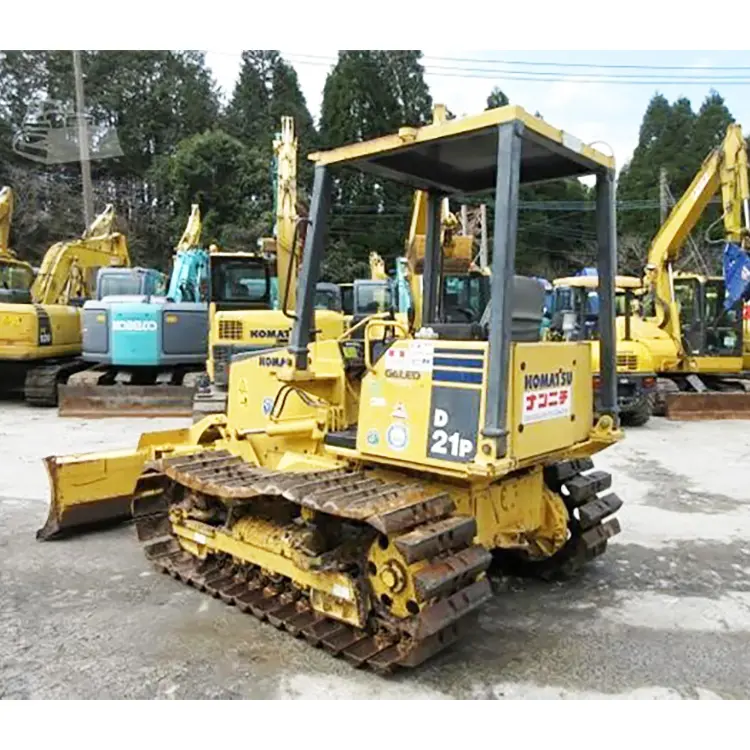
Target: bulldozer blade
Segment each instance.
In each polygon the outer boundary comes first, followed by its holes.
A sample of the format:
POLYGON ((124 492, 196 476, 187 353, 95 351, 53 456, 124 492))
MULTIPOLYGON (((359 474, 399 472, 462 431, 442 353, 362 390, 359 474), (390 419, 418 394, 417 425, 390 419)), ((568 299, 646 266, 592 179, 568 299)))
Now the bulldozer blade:
POLYGON ((119 417, 191 417, 193 413, 193 399, 197 388, 174 385, 83 385, 60 385, 58 391, 58 415, 64 417, 94 418, 119 417))
POLYGON ((45 541, 81 533, 87 530, 111 525, 131 519, 131 505, 134 497, 144 497, 161 492, 160 475, 144 473, 145 463, 190 443, 190 429, 183 429, 144 433, 136 449, 46 457, 44 461, 50 485, 50 503, 46 523, 36 532, 36 539, 45 541))
POLYGON ((665 394, 666 416, 669 420, 681 421, 734 419, 750 419, 750 393, 740 392, 723 392, 709 391, 698 393, 671 393, 665 394))

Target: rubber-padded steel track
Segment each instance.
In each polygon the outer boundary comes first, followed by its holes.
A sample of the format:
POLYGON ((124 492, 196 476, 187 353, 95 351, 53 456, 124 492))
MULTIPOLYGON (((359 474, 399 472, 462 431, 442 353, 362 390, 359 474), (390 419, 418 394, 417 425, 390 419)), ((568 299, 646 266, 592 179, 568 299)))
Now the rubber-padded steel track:
MULTIPOLYGON (((456 516, 454 503, 447 494, 430 495, 417 485, 381 481, 362 471, 337 470, 302 473, 276 472, 252 466, 227 451, 209 451, 162 460, 150 468, 164 476, 165 493, 132 503, 138 539, 144 544, 145 554, 159 569, 248 613, 358 666, 385 673, 397 667, 414 667, 455 642, 474 621, 479 607, 492 596, 486 573, 492 557, 483 547, 471 544, 477 528, 473 518, 456 516), (402 618, 394 617, 374 600, 365 628, 357 628, 314 611, 307 593, 280 576, 267 577, 258 567, 215 552, 202 561, 183 549, 172 530, 168 512, 175 485, 221 500, 228 508, 248 512, 247 500, 276 497, 319 512, 372 527, 369 538, 374 541, 380 533, 403 557, 410 569, 419 562, 413 578, 417 600, 422 604, 417 614, 402 618)), ((364 590, 368 586, 366 577, 358 579, 364 590)))

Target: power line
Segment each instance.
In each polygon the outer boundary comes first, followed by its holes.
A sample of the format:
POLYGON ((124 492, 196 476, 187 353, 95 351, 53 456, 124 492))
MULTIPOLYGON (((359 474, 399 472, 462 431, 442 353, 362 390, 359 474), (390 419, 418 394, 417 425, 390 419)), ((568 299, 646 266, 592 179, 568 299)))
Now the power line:
POLYGON ((726 70, 732 71, 739 70, 750 70, 750 66, 720 66, 686 65, 678 66, 635 64, 614 64, 592 63, 557 62, 510 60, 500 60, 476 58, 463 58, 432 56, 424 55, 423 60, 431 59, 449 62, 463 62, 487 64, 517 65, 524 66, 587 68, 616 69, 653 70, 726 70))
MULTIPOLYGON (((722 67, 676 66, 601 65, 581 63, 544 63, 533 61, 483 61, 478 59, 472 62, 490 64, 538 66, 560 68, 587 68, 587 72, 582 73, 568 72, 557 72, 553 70, 526 70, 442 65, 430 63, 429 59, 462 60, 462 58, 425 58, 421 60, 426 74, 438 77, 490 80, 506 79, 510 81, 547 83, 570 81, 578 83, 591 83, 621 85, 650 85, 655 86, 707 84, 713 86, 750 85, 750 66, 722 67), (718 70, 749 71, 747 75, 730 76, 725 74, 721 76, 692 74, 680 76, 651 75, 647 73, 621 74, 596 71, 610 69, 651 70, 700 70, 711 71, 718 70)), ((290 63, 301 66, 330 67, 336 64, 338 58, 304 53, 290 53, 284 56, 290 63)), ((215 50, 203 51, 233 57, 240 57, 239 53, 231 53, 215 50)))
MULTIPOLYGON (((553 71, 516 70, 510 69, 445 65, 429 63, 427 59, 438 59, 424 57, 422 63, 426 70, 437 71, 445 71, 453 73, 484 74, 490 74, 494 76, 533 76, 532 81, 538 77, 551 77, 569 80, 576 80, 590 76, 595 76, 603 82, 608 82, 618 80, 625 80, 631 82, 658 82, 663 80, 680 82, 685 81, 697 83, 714 83, 718 81, 735 81, 745 83, 750 82, 749 74, 732 76, 724 75, 718 80, 715 75, 697 75, 664 77, 664 75, 654 75, 647 73, 597 73, 596 69, 600 66, 580 64, 580 67, 591 67, 588 72, 581 73, 577 72, 557 73, 553 71)), ((303 64, 315 62, 319 64, 335 64, 336 58, 330 56, 301 53, 290 53, 289 58, 298 60, 303 64)), ((511 65, 511 62, 498 62, 498 64, 511 65)), ((738 69, 750 71, 749 67, 738 69)), ((482 61, 489 64, 494 61, 482 61)))

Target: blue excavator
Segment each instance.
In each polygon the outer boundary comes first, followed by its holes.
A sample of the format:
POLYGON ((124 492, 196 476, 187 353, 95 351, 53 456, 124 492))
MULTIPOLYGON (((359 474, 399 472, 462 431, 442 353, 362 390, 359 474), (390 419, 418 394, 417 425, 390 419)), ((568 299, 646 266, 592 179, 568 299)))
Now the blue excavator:
POLYGON ((116 286, 84 304, 82 314, 83 341, 82 358, 91 366, 72 377, 59 388, 58 412, 62 416, 92 417, 99 416, 189 416, 192 412, 192 399, 197 384, 205 368, 208 328, 208 290, 209 252, 200 246, 201 220, 198 205, 193 205, 188 224, 175 250, 172 269, 166 294, 157 283, 141 294, 119 293, 116 286))

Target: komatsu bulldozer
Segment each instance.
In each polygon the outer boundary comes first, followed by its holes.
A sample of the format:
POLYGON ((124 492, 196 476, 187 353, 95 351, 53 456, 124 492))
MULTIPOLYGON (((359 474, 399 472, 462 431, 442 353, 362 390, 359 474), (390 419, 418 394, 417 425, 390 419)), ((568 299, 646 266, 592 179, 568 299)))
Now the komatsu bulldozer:
POLYGON ((615 364, 615 219, 613 159, 514 105, 423 127, 403 127, 395 134, 314 154, 314 185, 289 344, 234 356, 230 371, 228 412, 211 415, 185 429, 144 434, 136 449, 46 458, 52 493, 49 518, 37 538, 52 539, 120 508, 133 513, 137 535, 148 560, 164 572, 357 665, 381 671, 416 666, 468 635, 491 592, 488 571, 493 554, 509 569, 546 578, 571 575, 602 554, 620 527, 615 514, 621 506, 608 473, 593 470, 592 456, 622 439, 617 416, 615 364), (427 193, 427 212, 421 320, 414 327, 378 313, 363 321, 364 337, 322 338, 314 324, 315 291, 325 245, 334 175, 347 168, 427 193), (514 269, 520 184, 591 174, 596 175, 601 368, 601 414, 594 424, 590 343, 540 341, 543 289, 534 279, 517 276, 514 269), (439 315, 441 282, 440 203, 444 195, 494 193, 495 217, 489 303, 479 323, 448 323, 439 315))
POLYGON ((57 386, 74 373, 88 366, 80 357, 82 342, 80 311, 85 300, 93 296, 99 271, 111 267, 130 267, 130 260, 125 237, 113 229, 115 216, 113 207, 109 204, 78 239, 57 243, 48 249, 27 294, 0 295, 0 378, 4 391, 12 394, 22 392, 27 403, 39 406, 55 406, 57 402, 57 386))

